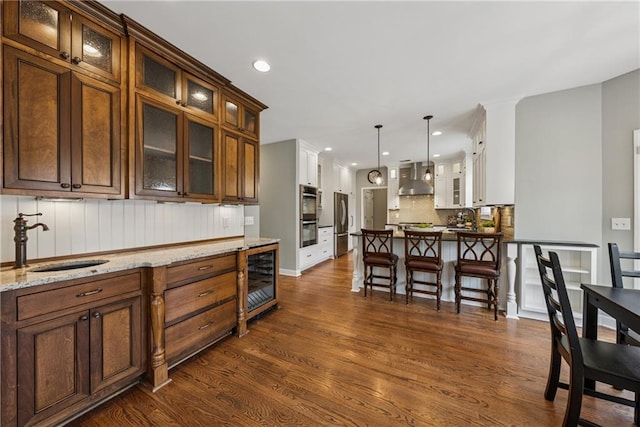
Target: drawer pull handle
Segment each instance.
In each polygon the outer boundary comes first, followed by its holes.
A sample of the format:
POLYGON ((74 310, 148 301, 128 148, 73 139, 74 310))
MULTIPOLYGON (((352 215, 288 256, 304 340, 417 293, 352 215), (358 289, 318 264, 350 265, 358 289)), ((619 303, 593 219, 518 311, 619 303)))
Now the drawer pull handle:
POLYGON ((99 288, 92 291, 80 293, 75 296, 78 297, 83 297, 88 296, 95 295, 102 292, 102 288, 99 288))
POLYGON ((198 330, 202 330, 207 328, 212 325, 213 322, 210 322, 206 324, 199 327, 198 330))
POLYGON ((214 291, 205 291, 207 292, 203 292, 199 294, 198 293, 198 297, 203 297, 208 295, 212 293, 214 291))
POLYGON ((198 271, 201 271, 206 270, 212 268, 212 265, 208 265, 206 266, 202 266, 198 268, 198 271))

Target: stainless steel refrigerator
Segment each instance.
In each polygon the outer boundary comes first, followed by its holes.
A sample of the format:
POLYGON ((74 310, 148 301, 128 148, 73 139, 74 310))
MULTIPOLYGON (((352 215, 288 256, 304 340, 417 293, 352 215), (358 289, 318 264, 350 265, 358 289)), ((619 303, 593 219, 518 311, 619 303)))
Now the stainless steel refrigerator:
POLYGON ((348 195, 336 192, 334 194, 334 255, 336 258, 348 252, 348 241, 349 237, 348 232, 349 227, 348 200, 348 195))

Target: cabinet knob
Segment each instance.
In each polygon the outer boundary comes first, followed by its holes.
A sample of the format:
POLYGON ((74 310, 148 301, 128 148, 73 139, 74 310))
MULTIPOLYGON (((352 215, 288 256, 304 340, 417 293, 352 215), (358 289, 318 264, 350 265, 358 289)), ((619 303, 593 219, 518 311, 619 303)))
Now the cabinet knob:
POLYGON ((66 183, 61 183, 61 187, 65 189, 70 188, 70 184, 66 183))
POLYGON ((188 104, 186 103, 181 103, 182 108, 183 107, 187 107, 188 104))
POLYGON ((94 318, 99 319, 101 317, 101 313, 99 312, 95 312, 93 315, 94 318))
POLYGON ((74 184, 73 183, 72 188, 76 189, 80 189, 82 187, 81 184, 74 184))
POLYGON ((82 60, 80 57, 77 56, 73 57, 72 62, 72 63, 77 64, 78 64, 83 61, 82 60))
POLYGON ((86 321, 88 320, 88 316, 86 315, 84 315, 80 317, 79 320, 82 321, 86 321))
POLYGON ((181 105, 181 100, 177 99, 176 98, 176 103, 177 105, 181 105))
POLYGON ((60 53, 60 57, 64 59, 68 59, 70 56, 70 54, 69 53, 65 51, 60 53))
POLYGON ((186 197, 190 196, 189 195, 187 192, 183 192, 183 194, 182 195, 186 197))

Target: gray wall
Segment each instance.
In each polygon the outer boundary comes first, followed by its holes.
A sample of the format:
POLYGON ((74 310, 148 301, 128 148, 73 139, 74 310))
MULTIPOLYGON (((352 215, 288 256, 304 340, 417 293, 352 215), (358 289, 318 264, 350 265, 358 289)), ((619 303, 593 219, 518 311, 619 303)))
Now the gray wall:
POLYGON ((516 135, 515 238, 581 241, 599 244, 602 236, 601 86, 597 84, 523 99, 516 107, 516 135))
POLYGON ((634 212, 633 163, 633 130, 640 129, 640 70, 635 71, 607 81, 602 84, 602 152, 603 174, 603 228, 600 270, 603 274, 603 279, 606 283, 610 283, 607 243, 616 241, 622 250, 633 250, 633 229, 640 225, 633 223, 634 212), (611 217, 632 218, 632 231, 611 230, 611 217))
POLYGON ((297 151, 297 145, 295 139, 271 144, 260 145, 260 236, 265 237, 280 238, 280 268, 285 269, 295 270, 297 262, 297 250, 299 230, 298 208, 297 151))
POLYGON ((523 238, 584 241, 598 244, 598 283, 611 283, 608 259, 607 242, 616 242, 626 250, 633 250, 633 231, 611 231, 611 217, 634 218, 633 149, 633 131, 640 128, 640 69, 598 84, 526 98, 516 106, 516 181, 515 238, 523 238))

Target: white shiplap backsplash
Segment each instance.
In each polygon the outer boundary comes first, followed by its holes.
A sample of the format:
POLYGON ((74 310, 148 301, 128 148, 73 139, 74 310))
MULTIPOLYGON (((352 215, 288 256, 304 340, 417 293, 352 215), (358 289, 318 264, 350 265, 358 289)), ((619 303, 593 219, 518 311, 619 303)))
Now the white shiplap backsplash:
POLYGON ((194 204, 162 204, 151 201, 131 200, 84 200, 76 202, 39 200, 29 197, 1 195, 0 200, 0 262, 15 261, 13 221, 19 213, 29 214, 41 212, 42 216, 28 218, 30 226, 38 222, 46 223, 50 230, 45 232, 40 227, 28 231, 27 257, 32 259, 71 255, 155 245, 244 235, 244 206, 225 206, 194 204))

